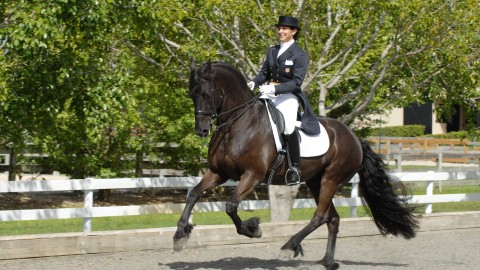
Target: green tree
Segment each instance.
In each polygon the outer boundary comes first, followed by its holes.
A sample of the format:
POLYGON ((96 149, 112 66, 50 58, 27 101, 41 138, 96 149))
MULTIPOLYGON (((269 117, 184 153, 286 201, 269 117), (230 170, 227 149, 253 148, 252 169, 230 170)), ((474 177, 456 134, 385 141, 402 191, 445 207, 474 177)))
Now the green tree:
MULTIPOLYGON (((388 108, 439 96, 438 92, 446 93, 446 88, 437 82, 442 75, 457 70, 463 72, 456 77, 470 94, 478 83, 478 71, 471 72, 478 57, 478 22, 475 13, 476 1, 452 1, 443 3, 436 1, 411 1, 407 3, 396 1, 283 1, 261 3, 257 1, 247 1, 240 5, 234 1, 207 1, 193 4, 188 1, 168 2, 150 1, 148 13, 165 8, 164 17, 143 16, 153 18, 148 29, 149 36, 163 44, 155 48, 168 51, 171 59, 186 72, 185 63, 191 55, 201 60, 221 60, 235 64, 249 78, 253 77, 262 62, 265 50, 277 42, 273 24, 281 14, 292 14, 300 18, 303 26, 301 43, 310 54, 311 66, 303 89, 311 95, 311 100, 318 108, 319 114, 336 117, 348 123, 357 117, 388 108), (438 53, 444 51, 450 58, 438 59, 438 53), (452 63, 451 58, 459 62, 452 63), (465 65, 467 58, 470 64, 465 65)), ((152 48, 143 46, 131 46, 140 57, 160 67, 160 61, 151 61, 152 48)), ((466 91, 456 88, 455 96, 466 91)), ((464 103, 466 99, 458 98, 458 102, 464 103)))
POLYGON ((5 27, 1 29, 1 39, 6 41, 3 48, 4 65, 2 99, 1 123, 12 132, 3 136, 4 142, 14 143, 17 148, 24 142, 39 144, 54 161, 56 168, 75 177, 95 176, 102 167, 118 167, 119 157, 132 143, 130 134, 135 122, 137 112, 128 73, 128 63, 118 63, 110 26, 113 22, 109 20, 108 4, 95 1, 83 1, 79 2, 66 0, 53 3, 42 1, 12 1, 4 6, 5 13, 9 16, 5 27), (114 137, 109 131, 112 127, 116 130, 114 137))
POLYGON ((200 140, 191 134, 193 121, 185 87, 186 75, 179 66, 180 59, 173 59, 165 40, 156 31, 170 24, 173 17, 179 19, 183 11, 180 1, 171 7, 171 17, 165 16, 170 8, 164 9, 164 1, 82 1, 65 0, 52 3, 43 1, 12 1, 2 2, 2 22, 0 30, 2 57, 0 79, 2 108, 0 112, 1 138, 3 146, 11 145, 21 153, 25 142, 38 144, 49 157, 53 167, 76 178, 99 175, 103 168, 120 173, 132 168, 134 162, 127 155, 136 154, 137 159, 142 159, 144 154, 150 154, 152 159, 162 158, 172 161, 172 165, 196 174, 202 165, 201 155, 205 153, 205 140, 200 140), (157 153, 160 143, 179 143, 178 151, 157 153))
POLYGON ((78 177, 98 175, 103 168, 120 172, 132 167, 134 162, 118 162, 127 152, 140 159, 144 154, 155 160, 165 160, 175 168, 184 169, 193 174, 203 167, 208 139, 197 138, 193 133, 192 105, 187 96, 189 58, 199 61, 217 60, 229 62, 238 67, 247 78, 252 78, 259 69, 267 48, 277 43, 274 25, 279 15, 291 14, 300 18, 302 27, 300 43, 310 54, 310 69, 303 87, 319 114, 338 118, 347 123, 391 107, 432 99, 440 99, 445 105, 442 109, 448 114, 453 103, 473 108, 478 99, 479 65, 478 1, 363 1, 358 0, 304 1, 243 1, 194 1, 132 0, 80 1, 70 0, 48 1, 6 0, 0 4, 0 142, 20 150, 27 141, 38 144, 53 158, 56 168, 78 177), (174 151, 157 151, 163 144, 176 146, 174 151))

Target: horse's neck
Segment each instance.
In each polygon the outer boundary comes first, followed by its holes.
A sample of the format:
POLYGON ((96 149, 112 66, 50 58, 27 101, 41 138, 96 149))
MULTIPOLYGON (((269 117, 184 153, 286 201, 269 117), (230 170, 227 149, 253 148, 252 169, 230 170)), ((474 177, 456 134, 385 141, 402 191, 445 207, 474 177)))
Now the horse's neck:
POLYGON ((233 96, 228 96, 228 93, 225 101, 222 107, 222 111, 229 111, 233 110, 237 108, 241 108, 243 106, 247 106, 252 102, 253 96, 244 95, 244 96, 237 95, 233 96))
POLYGON ((230 78, 230 80, 221 80, 220 84, 222 88, 223 102, 221 110, 224 112, 229 111, 242 106, 242 105, 246 104, 254 98, 253 92, 248 89, 249 88, 245 89, 241 87, 242 84, 239 79, 235 78, 235 77, 223 75, 223 78, 230 78))
POLYGON ((222 88, 223 102, 220 113, 226 113, 230 114, 235 115, 244 110, 243 105, 248 106, 251 100, 252 102, 254 97, 253 93, 247 88, 242 88, 242 84, 244 79, 233 73, 227 69, 218 69, 217 73, 219 81, 218 82, 220 87, 222 88), (232 111, 232 113, 228 113, 232 111))
POLYGON ((253 122, 257 122, 258 118, 262 116, 262 108, 265 108, 263 102, 257 99, 254 99, 254 95, 245 99, 239 99, 231 103, 223 109, 221 113, 223 115, 219 120, 217 124, 222 125, 231 124, 236 127, 244 126, 246 122, 248 126, 253 122))

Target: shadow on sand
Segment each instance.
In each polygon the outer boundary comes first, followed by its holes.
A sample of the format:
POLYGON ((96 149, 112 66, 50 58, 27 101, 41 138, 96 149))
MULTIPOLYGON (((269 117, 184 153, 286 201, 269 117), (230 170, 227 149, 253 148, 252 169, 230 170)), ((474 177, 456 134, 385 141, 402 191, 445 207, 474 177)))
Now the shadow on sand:
MULTIPOLYGON (((302 270, 325 269, 324 267, 320 265, 318 261, 313 261, 291 260, 286 261, 277 259, 272 259, 268 260, 249 257, 238 257, 236 258, 227 258, 214 261, 196 262, 177 262, 164 264, 162 263, 157 264, 162 267, 170 267, 165 269, 179 270, 184 269, 195 269, 222 270, 226 269, 233 270, 254 269, 271 270, 278 270, 287 267, 302 270)), ((339 263, 340 269, 342 266, 357 265, 377 267, 385 266, 392 267, 407 267, 409 266, 406 264, 384 263, 360 262, 344 260, 340 260, 336 262, 339 263)))

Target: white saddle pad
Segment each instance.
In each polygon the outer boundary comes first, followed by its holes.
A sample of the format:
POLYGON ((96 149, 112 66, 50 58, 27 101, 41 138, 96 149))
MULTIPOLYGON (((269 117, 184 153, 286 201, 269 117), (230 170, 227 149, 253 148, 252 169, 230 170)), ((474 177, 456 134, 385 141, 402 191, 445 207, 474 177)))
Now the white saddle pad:
MULTIPOLYGON (((300 146, 300 157, 308 157, 319 156, 324 154, 328 151, 330 143, 328 135, 324 127, 319 122, 320 130, 320 134, 312 136, 305 134, 301 129, 300 132, 301 141, 300 146)), ((267 108, 269 118, 272 128, 273 135, 275 140, 276 147, 279 152, 282 148, 281 142, 279 137, 278 130, 276 125, 273 121, 270 112, 267 108)), ((297 126, 300 127, 300 122, 297 121, 297 126)))

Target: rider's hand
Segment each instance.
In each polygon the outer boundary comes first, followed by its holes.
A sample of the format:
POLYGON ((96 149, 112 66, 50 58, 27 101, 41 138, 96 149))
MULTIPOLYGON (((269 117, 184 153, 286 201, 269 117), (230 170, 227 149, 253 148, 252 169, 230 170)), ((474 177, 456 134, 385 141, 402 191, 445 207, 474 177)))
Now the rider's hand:
POLYGON ((251 81, 247 83, 248 87, 253 91, 255 87, 255 82, 251 81))
POLYGON ((275 89, 274 85, 263 85, 261 86, 260 87, 260 91, 263 95, 264 94, 268 95, 275 94, 275 89))

